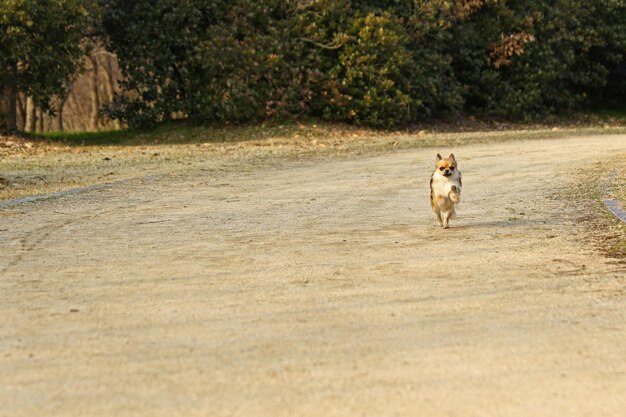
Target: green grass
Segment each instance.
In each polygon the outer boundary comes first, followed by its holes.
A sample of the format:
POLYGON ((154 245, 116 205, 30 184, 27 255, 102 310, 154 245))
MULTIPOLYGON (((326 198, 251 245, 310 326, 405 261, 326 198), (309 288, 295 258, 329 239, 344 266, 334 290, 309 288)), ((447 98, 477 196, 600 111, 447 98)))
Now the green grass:
POLYGON ((40 135, 49 141, 61 143, 70 146, 136 146, 170 144, 225 143, 241 142, 277 138, 308 137, 312 138, 336 133, 357 132, 366 132, 376 133, 376 130, 345 125, 311 120, 301 122, 291 121, 273 122, 245 125, 212 125, 204 126, 194 125, 183 121, 162 123, 152 130, 144 131, 129 129, 113 131, 91 132, 52 132, 40 135))
POLYGON ((79 146, 92 145, 99 146, 124 145, 124 142, 131 141, 139 133, 128 128, 123 130, 116 130, 96 132, 50 132, 38 134, 40 136, 52 142, 60 142, 72 146, 79 146))
POLYGON ((122 130, 116 130, 96 132, 50 132, 38 134, 38 135, 52 142, 60 142, 72 146, 108 146, 123 145, 127 142, 132 142, 138 133, 136 131, 129 129, 122 130))
POLYGON ((596 110, 594 113, 598 115, 599 117, 604 118, 611 119, 619 121, 626 121, 626 104, 619 106, 614 106, 596 110))

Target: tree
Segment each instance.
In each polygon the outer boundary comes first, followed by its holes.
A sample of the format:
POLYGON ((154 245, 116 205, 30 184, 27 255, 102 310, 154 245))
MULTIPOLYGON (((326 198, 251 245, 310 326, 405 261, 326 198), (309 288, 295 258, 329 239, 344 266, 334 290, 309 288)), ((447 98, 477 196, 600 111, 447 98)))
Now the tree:
POLYGON ((83 54, 81 41, 90 25, 90 16, 88 12, 90 2, 82 0, 3 0, 0 4, 0 91, 4 91, 4 114, 0 114, 0 124, 9 130, 17 130, 17 120, 16 113, 18 92, 22 92, 32 99, 35 104, 47 111, 51 111, 52 98, 56 96, 63 97, 67 86, 80 68, 80 59, 83 54))
POLYGON ((452 57, 455 76, 465 87, 465 107, 468 112, 514 119, 532 119, 555 113, 564 113, 571 110, 588 108, 606 103, 607 88, 611 88, 612 98, 620 94, 624 104, 626 88, 617 86, 619 77, 611 83, 611 74, 615 74, 626 54, 626 2, 611 0, 558 0, 551 2, 536 0, 510 0, 506 2, 493 2, 451 29, 456 42, 450 43, 449 53, 452 57))
POLYGON ((135 126, 149 125, 181 113, 191 119, 202 121, 241 122, 304 114, 339 120, 382 126, 409 122, 432 111, 459 107, 460 90, 452 80, 448 61, 425 41, 417 43, 413 36, 414 26, 405 16, 387 11, 399 2, 389 1, 381 5, 341 0, 300 1, 280 0, 162 0, 150 1, 102 0, 103 24, 107 39, 106 47, 118 56, 125 78, 123 85, 126 93, 118 96, 111 113, 135 126))

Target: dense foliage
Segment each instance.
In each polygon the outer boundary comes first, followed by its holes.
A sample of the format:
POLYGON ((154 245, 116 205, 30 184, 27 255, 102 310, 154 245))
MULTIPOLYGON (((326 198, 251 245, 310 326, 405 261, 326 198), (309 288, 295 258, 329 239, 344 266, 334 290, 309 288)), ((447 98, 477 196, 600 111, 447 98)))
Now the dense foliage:
POLYGON ((0 87, 5 94, 3 107, 8 109, 7 113, 12 114, 8 123, 4 121, 9 129, 15 130, 15 98, 18 91, 22 92, 33 98, 39 107, 50 110, 50 101, 52 97, 63 94, 68 83, 77 72, 83 52, 81 42, 90 24, 90 16, 86 1, 76 0, 3 0, 0 5, 0 87))
POLYGON ((626 103, 626 90, 612 76, 622 72, 622 81, 626 76, 624 72, 626 45, 626 1, 596 0, 592 1, 560 0, 550 2, 525 0, 494 3, 477 11, 465 24, 454 27, 453 66, 456 77, 466 88, 465 107, 467 111, 514 118, 528 119, 548 113, 553 113, 618 101, 626 103), (486 44, 487 55, 476 46, 486 44))
POLYGON ((552 2, 533 0, 306 0, 175 0, 105 1, 104 23, 110 48, 119 55, 127 76, 126 91, 113 110, 136 126, 181 115, 204 121, 237 122, 306 114, 337 120, 385 126, 464 112, 489 116, 523 119, 624 99, 624 55, 626 48, 626 2, 622 0, 559 0, 552 2))
POLYGON ((87 31, 99 34, 109 50, 117 54, 125 76, 123 90, 108 111, 134 126, 148 126, 163 120, 183 117, 202 122, 234 123, 303 115, 377 126, 388 126, 464 113, 518 119, 531 119, 548 114, 626 102, 626 0, 355 0, 4 0, 0 5, 0 81, 3 92, 18 89, 34 98, 40 107, 49 107, 51 96, 60 95, 77 70, 87 31))

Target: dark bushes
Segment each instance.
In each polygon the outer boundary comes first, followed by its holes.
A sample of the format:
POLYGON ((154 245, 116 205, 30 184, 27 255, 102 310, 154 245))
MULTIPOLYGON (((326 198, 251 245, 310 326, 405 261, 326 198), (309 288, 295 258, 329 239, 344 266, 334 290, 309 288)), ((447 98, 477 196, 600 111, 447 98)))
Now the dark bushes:
POLYGON ((425 117, 440 117, 461 112, 518 119, 530 119, 551 113, 624 100, 623 62, 626 45, 626 2, 613 0, 576 1, 418 0, 358 1, 336 0, 184 0, 133 1, 111 0, 102 3, 104 27, 110 49, 118 54, 126 75, 125 94, 118 97, 111 111, 133 125, 146 125, 180 115, 197 121, 242 122, 306 114, 333 120, 384 126, 410 123, 425 117))

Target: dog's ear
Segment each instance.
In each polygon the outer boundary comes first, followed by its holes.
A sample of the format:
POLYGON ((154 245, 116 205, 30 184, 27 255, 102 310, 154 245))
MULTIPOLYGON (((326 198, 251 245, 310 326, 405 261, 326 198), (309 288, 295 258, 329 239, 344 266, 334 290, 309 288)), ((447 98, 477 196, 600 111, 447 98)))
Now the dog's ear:
POLYGON ((454 161, 456 161, 455 158, 454 154, 451 153, 448 158, 449 159, 450 159, 454 161))
POLYGON ((441 160, 442 158, 442 156, 438 153, 436 156, 436 162, 441 160))

